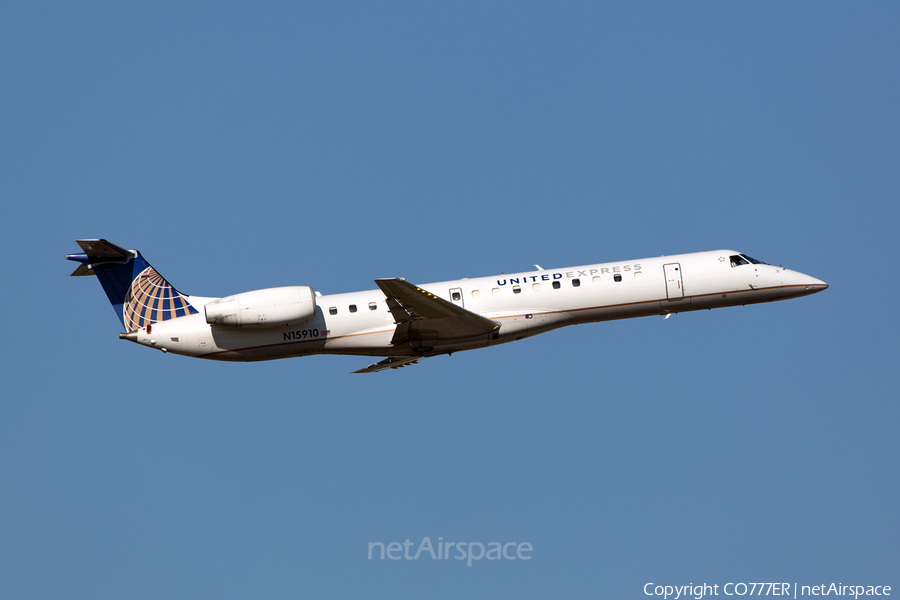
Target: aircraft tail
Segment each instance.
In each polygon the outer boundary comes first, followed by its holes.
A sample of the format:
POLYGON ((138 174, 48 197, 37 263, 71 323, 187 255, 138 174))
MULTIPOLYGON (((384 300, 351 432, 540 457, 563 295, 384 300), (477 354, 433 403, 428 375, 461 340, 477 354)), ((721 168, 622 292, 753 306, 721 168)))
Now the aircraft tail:
POLYGON ((198 312, 190 303, 187 297, 176 290, 135 250, 126 250, 104 239, 76 240, 84 253, 66 255, 66 259, 81 263, 71 276, 96 275, 126 331, 130 332, 154 323, 198 312))

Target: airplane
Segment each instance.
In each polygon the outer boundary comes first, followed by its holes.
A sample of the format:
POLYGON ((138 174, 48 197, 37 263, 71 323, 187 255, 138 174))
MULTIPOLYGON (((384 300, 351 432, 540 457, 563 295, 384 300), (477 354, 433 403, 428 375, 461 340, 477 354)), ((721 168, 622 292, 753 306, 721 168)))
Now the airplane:
POLYGON ((775 301, 813 294, 829 288, 825 282, 805 274, 769 264, 729 249, 553 269, 536 266, 534 271, 416 285, 401 278, 375 279, 376 289, 324 295, 307 286, 276 287, 245 292, 221 298, 192 296, 180 293, 135 250, 124 249, 104 239, 76 240, 83 252, 65 257, 80 264, 72 276, 96 275, 125 329, 120 338, 169 353, 221 361, 257 361, 321 354, 356 355, 384 358, 354 373, 368 373, 404 367, 425 358, 515 341, 569 325, 655 315, 669 316, 682 312, 775 301))

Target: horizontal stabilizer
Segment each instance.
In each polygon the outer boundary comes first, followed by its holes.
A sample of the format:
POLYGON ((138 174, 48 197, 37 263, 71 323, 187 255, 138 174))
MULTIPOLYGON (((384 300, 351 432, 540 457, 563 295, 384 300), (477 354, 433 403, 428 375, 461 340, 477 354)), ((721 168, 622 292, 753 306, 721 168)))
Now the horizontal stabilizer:
POLYGON ((82 263, 70 276, 85 276, 96 275, 94 268, 115 265, 127 265, 137 254, 102 239, 95 240, 76 240, 85 252, 77 254, 66 254, 66 260, 82 263))
POLYGON ((87 264, 82 264, 77 267, 75 271, 71 273, 71 276, 86 276, 97 275, 87 264))
POLYGON ((95 265, 102 263, 115 263, 124 264, 136 256, 135 252, 124 249, 104 239, 94 239, 92 240, 78 240, 76 241, 84 251, 85 255, 89 258, 91 263, 95 265))

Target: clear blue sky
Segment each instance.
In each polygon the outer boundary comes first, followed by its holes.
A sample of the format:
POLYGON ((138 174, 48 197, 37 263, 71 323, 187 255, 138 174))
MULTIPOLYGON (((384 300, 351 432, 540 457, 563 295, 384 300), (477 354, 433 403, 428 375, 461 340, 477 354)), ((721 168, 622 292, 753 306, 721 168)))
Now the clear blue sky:
POLYGON ((28 3, 0 7, 0 230, 6 247, 0 414, 0 597, 23 598, 595 597, 643 598, 644 583, 791 582, 900 586, 900 428, 896 248, 900 211, 900 9, 896 3, 454 3, 444 6, 415 3, 28 3), (790 302, 567 328, 515 344, 427 360, 412 368, 365 376, 347 374, 371 361, 363 357, 317 357, 253 364, 222 364, 169 356, 118 340, 120 325, 95 279, 69 277, 74 240, 94 236, 137 249, 182 292, 215 296, 280 285, 310 285, 326 294, 371 288, 373 278, 400 276, 419 282, 730 247, 828 281, 830 290, 790 302), (367 543, 421 539, 531 543, 531 561, 368 561, 367 543))

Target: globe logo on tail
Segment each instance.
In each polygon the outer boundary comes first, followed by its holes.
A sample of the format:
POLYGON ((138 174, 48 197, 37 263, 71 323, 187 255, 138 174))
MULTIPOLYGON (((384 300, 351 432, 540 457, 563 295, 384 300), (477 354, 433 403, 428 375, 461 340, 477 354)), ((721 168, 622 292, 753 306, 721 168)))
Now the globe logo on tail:
POLYGON ((152 267, 148 267, 133 280, 124 301, 123 314, 126 330, 133 331, 147 325, 197 312, 180 293, 176 290, 152 267))

